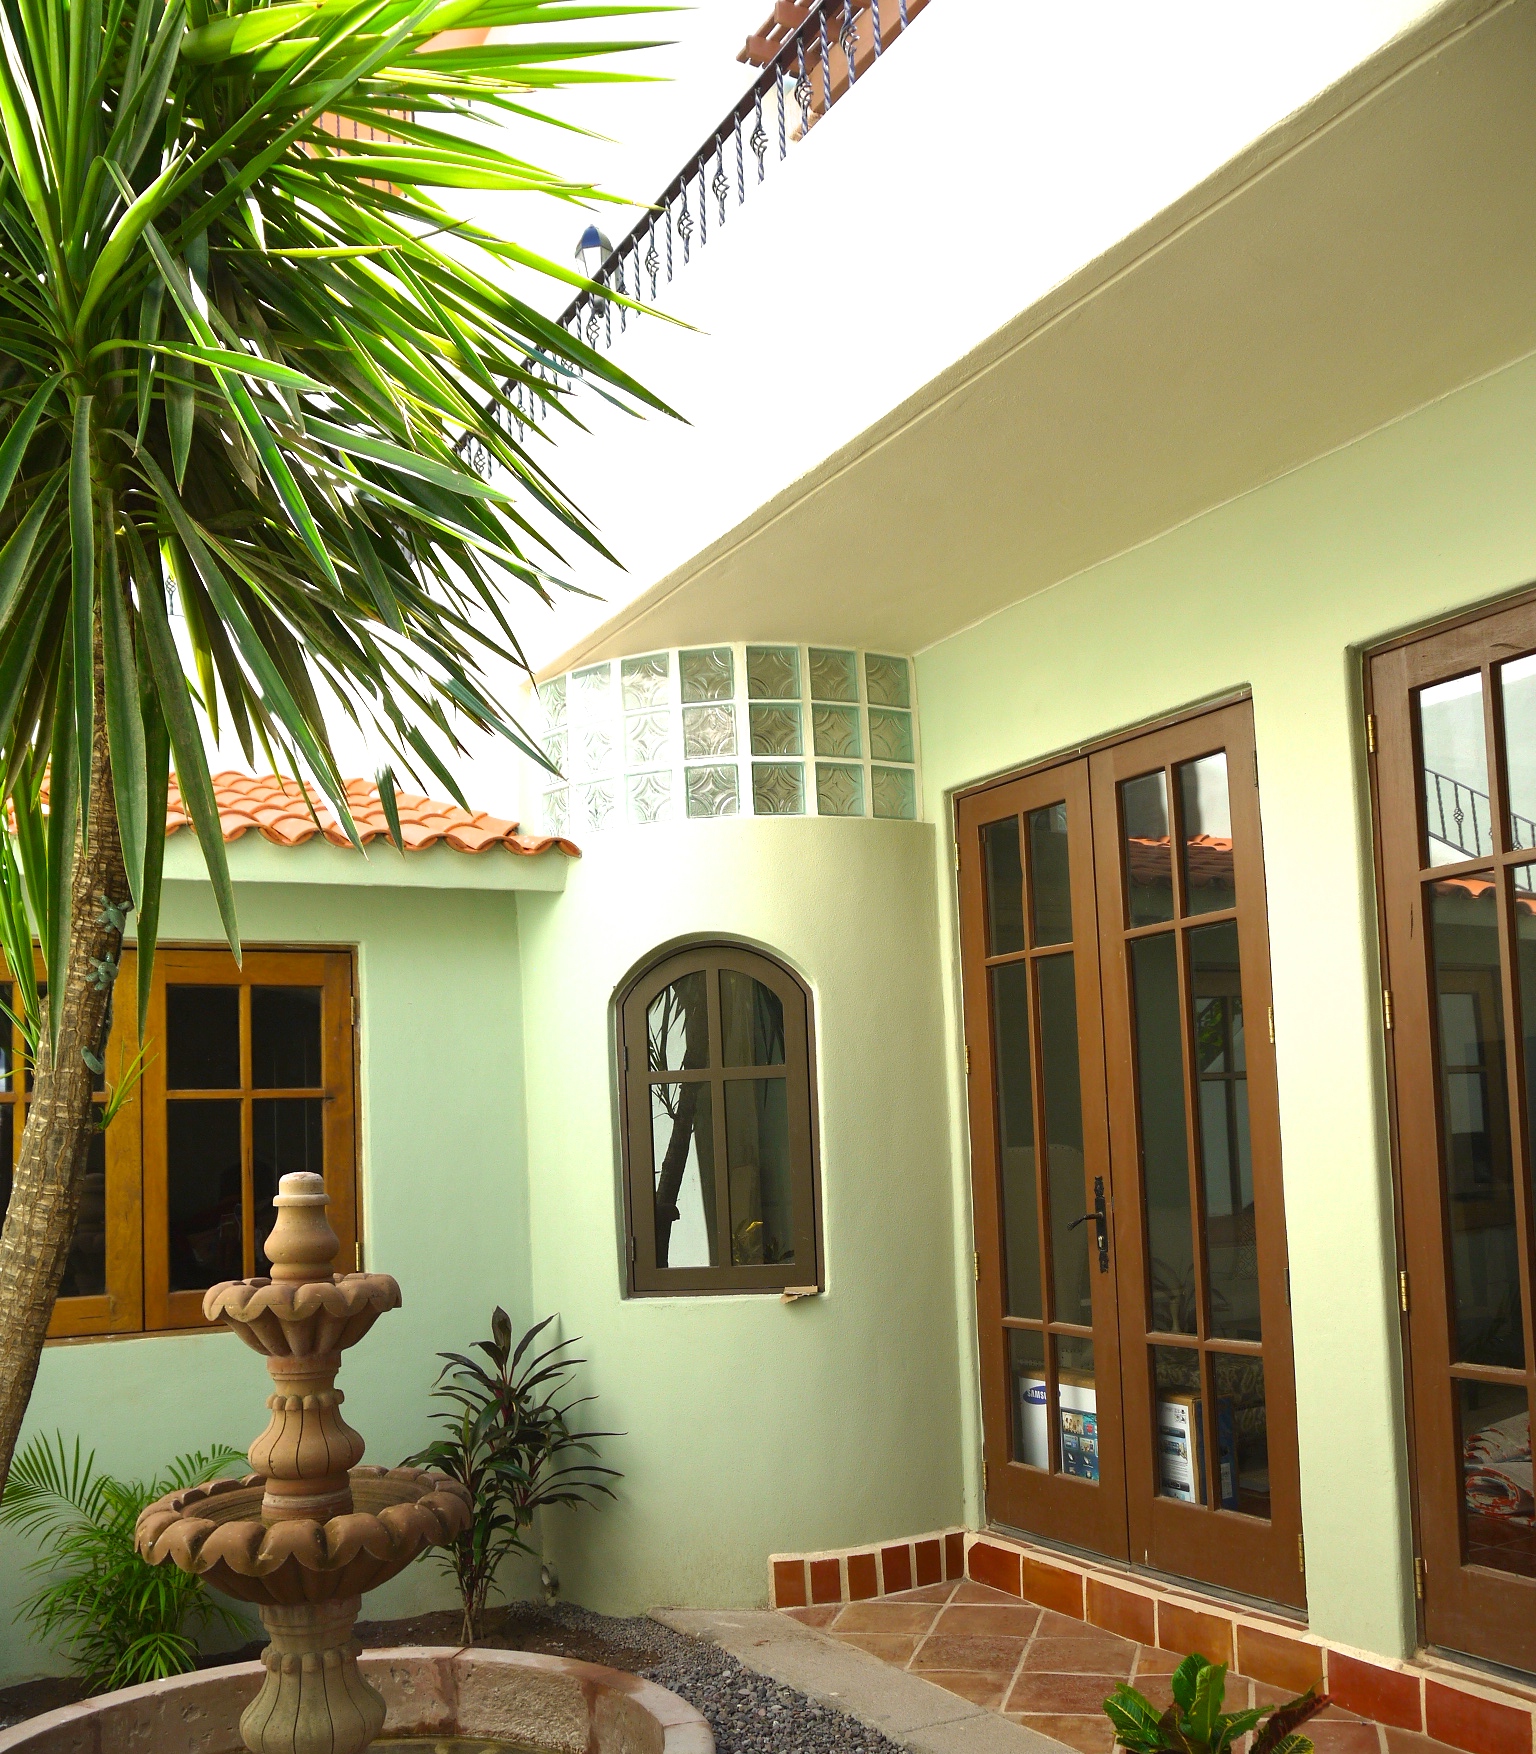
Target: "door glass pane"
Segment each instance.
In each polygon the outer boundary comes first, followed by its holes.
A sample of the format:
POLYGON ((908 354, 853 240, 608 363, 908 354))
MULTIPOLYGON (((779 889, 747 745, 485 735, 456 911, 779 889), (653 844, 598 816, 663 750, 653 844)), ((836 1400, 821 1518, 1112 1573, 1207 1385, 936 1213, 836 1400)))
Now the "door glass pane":
POLYGON ((1091 1326, 1093 1318, 1090 1255, 1096 1234, 1092 1223, 1078 1223, 1090 1206, 1085 1191, 1082 1110, 1078 1055, 1074 959, 1070 952, 1040 959, 1037 963, 1054 1284, 1052 1317, 1056 1320, 1091 1326))
POLYGON ((316 1088, 322 1084, 321 1053, 321 988, 296 986, 276 987, 255 987, 251 991, 251 1033, 252 1085, 258 1089, 291 1088, 316 1088))
POLYGON ((170 1089, 240 1089, 239 992, 238 986, 168 985, 166 989, 166 1081, 170 1089))
MULTIPOLYGON (((58 1297, 99 1296, 106 1292, 106 1138, 97 1126, 90 1134, 79 1215, 58 1297)), ((101 1110, 93 1111, 98 1122, 101 1110)))
POLYGON ((1180 1347, 1156 1346, 1150 1348, 1154 1383, 1154 1448, 1157 1495, 1195 1504, 1207 1503, 1203 1409, 1198 1350, 1180 1347))
POLYGON ((1456 1319, 1456 1356, 1460 1361, 1522 1367, 1524 1351, 1508 1098, 1506 1087, 1496 888, 1488 879, 1462 879, 1431 885, 1431 923, 1435 976, 1439 1074, 1456 1319))
POLYGON ((1067 808, 1063 801, 1029 813, 1031 896, 1033 940, 1037 946, 1070 942, 1073 937, 1069 866, 1067 808))
MULTIPOLYGON (((0 1012, 0 1091, 12 1091, 13 1055, 13 1027, 8 1016, 0 1012)), ((8 1012, 14 1012, 13 989, 10 983, 0 983, 0 1002, 8 1012)))
POLYGON ((1024 948, 1023 901, 1023 880, 1018 819, 1010 818, 983 826, 982 833, 986 876, 989 955, 1013 954, 1024 948))
POLYGON ((281 1176, 302 1171, 324 1176, 323 1125, 323 1099, 317 1098, 256 1099, 252 1104, 252 1157, 253 1213, 258 1273, 266 1274, 271 1268, 262 1246, 276 1219, 272 1204, 281 1176))
POLYGON ((748 974, 726 968, 720 974, 724 1064, 731 1067, 782 1065, 786 1062, 783 1000, 769 987, 748 974))
POLYGON ((1536 900, 1521 892, 1522 868, 1515 871, 1515 935, 1522 1039, 1519 1065, 1524 1081, 1528 1114, 1527 1157, 1524 1174, 1530 1185, 1532 1211, 1536 1213, 1536 900))
POLYGON ((999 1158, 1005 1253, 1005 1310, 1009 1315, 1037 1319, 1041 1316, 1041 1273, 1039 1253, 1030 1044, 1028 963, 1005 964, 991 970, 999 1158))
POLYGON ((794 1261, 794 1243, 787 1082, 784 1078, 726 1080, 725 1087, 732 1263, 736 1265, 782 1264, 794 1261))
POLYGON ((1121 811, 1124 839, 1129 925, 1136 926, 1173 918, 1172 862, 1167 787, 1164 773, 1160 771, 1121 783, 1121 811))
MULTIPOLYGON (((172 1101, 166 1106, 169 1285, 170 1291, 200 1290, 243 1275, 241 1139, 241 1104, 239 1099, 172 1101)), ((209 989, 182 989, 200 993, 209 989)))
POLYGON ((1175 937, 1171 933, 1132 941, 1130 948, 1136 1040, 1137 1087, 1143 1193, 1150 1276, 1150 1327, 1157 1332, 1192 1333, 1198 1332, 1175 937))
POLYGON ((1218 1450, 1222 1475, 1221 1500, 1223 1507, 1261 1518, 1270 1517, 1270 1496, 1266 1406, 1263 1362, 1261 1357, 1211 1353, 1218 1417, 1218 1450))
POLYGON ((651 1002, 646 1016, 649 1047, 649 1069, 654 1072, 707 1067, 709 1060, 706 977, 704 971, 695 971, 666 986, 651 1002))
POLYGON ((1237 923, 1228 922, 1194 929, 1189 935, 1200 1109, 1200 1141, 1205 1209, 1211 1332, 1217 1336, 1258 1341, 1261 1337, 1256 1235, 1243 1012, 1237 923))
POLYGON ((1044 1339, 1041 1332, 1034 1330, 1008 1329, 1007 1333, 1012 1399, 1013 1434, 1012 1453, 1014 1461, 1044 1470, 1050 1468, 1050 1428, 1044 1360, 1044 1339))
POLYGON ((1531 1423, 1527 1394, 1522 1386, 1458 1381, 1464 1500, 1466 1517, 1466 1562, 1536 1578, 1536 1504, 1533 1500, 1531 1423))
POLYGON ((1498 667, 1503 711, 1503 735, 1510 823, 1509 844, 1517 848, 1536 848, 1536 654, 1504 663, 1498 667))
POLYGON ((1417 698, 1422 766, 1421 781, 1427 839, 1426 864, 1435 866, 1487 855, 1493 846, 1481 675, 1473 674, 1420 690, 1417 698))
POLYGON ((1059 1336, 1052 1341, 1056 1349, 1058 1408, 1057 1433, 1061 1473, 1096 1483, 1099 1479, 1099 1453, 1093 1340, 1079 1336, 1059 1336))
POLYGON ((656 1267, 700 1267, 717 1265, 716 1191, 710 1089, 706 1081, 680 1084, 659 1084, 651 1086, 656 1267))
POLYGON ((1220 752, 1182 764, 1177 768, 1183 817, 1183 849, 1186 913, 1195 914, 1223 910, 1236 906, 1231 822, 1226 753, 1220 752))

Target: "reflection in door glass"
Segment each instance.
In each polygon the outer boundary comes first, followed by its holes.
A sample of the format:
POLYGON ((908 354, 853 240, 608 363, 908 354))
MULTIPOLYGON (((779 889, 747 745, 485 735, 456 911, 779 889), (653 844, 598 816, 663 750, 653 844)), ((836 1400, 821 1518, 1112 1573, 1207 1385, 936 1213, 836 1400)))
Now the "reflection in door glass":
POLYGON ((785 1030, 783 1000, 769 987, 748 973, 724 967, 720 972, 721 1025, 724 1066, 731 1067, 784 1065, 785 1061, 785 1030))
POLYGON ((1193 1348, 1156 1346, 1150 1348, 1154 1386, 1154 1462, 1157 1495, 1192 1504, 1207 1503, 1206 1456, 1199 1352, 1193 1348))
POLYGON ((1434 883, 1430 895, 1438 1032, 1437 1050, 1456 1317, 1456 1359, 1465 1362, 1522 1367, 1524 1350, 1508 1096, 1506 1087, 1496 888, 1489 878, 1471 878, 1434 883))
POLYGON ((1266 1405, 1263 1360, 1257 1356, 1211 1353, 1217 1409, 1223 1506, 1255 1517, 1270 1517, 1270 1495, 1266 1405))
POLYGON ((1012 1432, 1012 1454, 1014 1461, 1045 1470, 1050 1468, 1050 1430, 1044 1362, 1044 1340, 1041 1331, 1014 1329, 1007 1330, 1012 1432))
POLYGON ((726 1079, 724 1087, 732 1265, 786 1264, 794 1260, 790 1129, 786 1079, 782 1078, 726 1079))
POLYGON ((1001 1192, 1003 1208, 1005 1271, 1005 1308, 1008 1315, 1038 1319, 1041 1315, 1041 1274, 1039 1254, 1029 1013, 1029 963, 1019 962, 991 969, 1001 1192))
POLYGON ((1023 879, 1018 818, 1012 817, 983 826, 982 831, 986 877, 989 954, 994 956, 1014 953, 1024 949, 1023 898, 1023 879))
POLYGON ((1029 813, 1031 900, 1033 941, 1037 946, 1067 943, 1072 939, 1067 807, 1063 801, 1029 813))
POLYGON ((1161 922, 1173 918, 1172 862, 1166 777, 1161 770, 1120 784, 1122 825, 1125 842, 1126 880, 1130 926, 1161 922))
POLYGON ((1257 1341, 1261 1338, 1257 1245, 1249 1121, 1247 1070, 1237 924, 1227 922, 1198 928, 1189 934, 1200 1111, 1200 1144, 1205 1210, 1211 1332, 1217 1336, 1257 1341))
POLYGON ((1421 784, 1427 840, 1425 864, 1436 866, 1487 855, 1493 847, 1481 675, 1473 674, 1420 690, 1417 700, 1421 755, 1421 784))
POLYGON ((1130 949, 1136 1041, 1137 1094, 1143 1193, 1149 1266, 1149 1325, 1152 1331, 1191 1334, 1198 1332, 1175 937, 1170 933, 1131 941, 1130 949))
POLYGON ((706 1081, 652 1085, 655 1248, 658 1267, 700 1267, 717 1265, 716 1186, 710 1086, 706 1081))
POLYGON ((1532 1451, 1530 1409, 1523 1386, 1461 1380, 1456 1385, 1459 1395, 1461 1457, 1465 1511, 1465 1562, 1536 1578, 1536 1506, 1532 1492, 1532 1451))
POLYGON ((647 1030, 649 1046, 649 1068, 652 1072, 704 1068, 709 1062, 706 975, 696 970, 667 985, 650 1003, 647 1014, 647 1030))
POLYGON ((1053 1319, 1089 1326, 1092 1322, 1090 1250, 1095 1236, 1093 1225, 1079 1222, 1090 1208, 1085 1190, 1081 1088, 1079 1075, 1074 960, 1070 952, 1040 959, 1036 964, 1039 987, 1041 1046, 1054 1281, 1053 1319))
POLYGON ((1099 1479, 1099 1437, 1093 1341, 1087 1337, 1062 1335, 1054 1338, 1057 1372, 1057 1433, 1061 1474, 1096 1483, 1099 1479))
MULTIPOLYGON (((1509 846, 1516 848, 1536 848, 1536 654, 1500 664, 1499 669, 1503 724, 1503 739, 1510 821, 1509 846)), ((1517 882, 1517 887, 1529 888, 1529 884, 1517 882)))
POLYGON ((1532 1119, 1527 1128, 1527 1161, 1522 1173, 1530 1188, 1532 1202, 1531 1211, 1536 1212, 1536 1119, 1536 899, 1526 893, 1533 867, 1518 867, 1513 874, 1515 885, 1515 935, 1522 1041, 1522 1050, 1519 1063, 1523 1071, 1527 1112, 1532 1119))
POLYGON ((1233 849, 1226 755, 1223 751, 1180 765, 1177 771, 1181 801, 1186 914, 1196 914, 1225 910, 1236 906, 1233 849))

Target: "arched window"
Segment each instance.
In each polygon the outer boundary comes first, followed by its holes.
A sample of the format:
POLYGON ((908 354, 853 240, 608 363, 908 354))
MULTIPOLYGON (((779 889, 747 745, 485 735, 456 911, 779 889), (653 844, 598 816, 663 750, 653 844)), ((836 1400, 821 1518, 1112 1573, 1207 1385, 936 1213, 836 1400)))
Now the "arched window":
POLYGON ((619 1007, 629 1284, 634 1293, 709 1293, 820 1287, 814 1140, 811 997, 786 968, 765 956, 728 945, 692 946, 653 965, 632 982, 619 1007))

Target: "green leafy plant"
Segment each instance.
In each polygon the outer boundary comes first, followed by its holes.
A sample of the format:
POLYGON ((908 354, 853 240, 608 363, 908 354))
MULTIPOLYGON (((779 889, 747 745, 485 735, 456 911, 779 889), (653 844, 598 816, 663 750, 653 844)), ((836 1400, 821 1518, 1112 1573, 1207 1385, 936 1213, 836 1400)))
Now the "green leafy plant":
POLYGON ((1249 1754, 1315 1754, 1311 1738, 1298 1733, 1300 1726, 1329 1703, 1328 1697, 1310 1691, 1281 1705, 1260 1707, 1233 1713, 1222 1713, 1227 1667, 1197 1654, 1185 1657, 1170 1679, 1174 1703, 1162 1713, 1136 1689, 1122 1682, 1104 1702, 1104 1709, 1115 1731, 1118 1745, 1133 1754, 1227 1754, 1243 1736, 1256 1731, 1249 1754))
POLYGON ((436 1468, 467 1487, 474 1505, 471 1527, 435 1558, 453 1577, 463 1605, 462 1639, 468 1645, 483 1635, 486 1604, 502 1562, 514 1552, 534 1553, 524 1535, 537 1511, 557 1505, 593 1505, 595 1494, 614 1496, 606 1480, 621 1478, 617 1470, 598 1464, 595 1440, 617 1433, 572 1431, 570 1415, 593 1397, 567 1398, 572 1370, 586 1361, 569 1355, 574 1339, 534 1352, 533 1345, 554 1318, 550 1317, 530 1328, 513 1348, 511 1320, 500 1306, 493 1311, 491 1338, 473 1343, 490 1365, 458 1353, 439 1353, 445 1363, 433 1393, 451 1407, 432 1416, 448 1433, 408 1460, 413 1465, 436 1468))
POLYGON ((16 1617, 29 1623, 39 1638, 59 1641, 73 1668, 91 1691, 106 1691, 192 1670, 199 1654, 195 1631, 217 1624, 245 1633, 248 1624, 209 1594, 200 1578, 170 1565, 148 1566, 134 1550, 134 1525, 143 1506, 166 1493, 218 1476, 246 1459, 240 1452, 223 1445, 178 1457, 154 1481, 126 1480, 96 1471, 94 1452, 83 1457, 78 1438, 70 1452, 61 1433, 51 1441, 35 1437, 16 1456, 0 1502, 0 1524, 37 1538, 43 1551, 27 1568, 45 1581, 19 1607, 16 1617))

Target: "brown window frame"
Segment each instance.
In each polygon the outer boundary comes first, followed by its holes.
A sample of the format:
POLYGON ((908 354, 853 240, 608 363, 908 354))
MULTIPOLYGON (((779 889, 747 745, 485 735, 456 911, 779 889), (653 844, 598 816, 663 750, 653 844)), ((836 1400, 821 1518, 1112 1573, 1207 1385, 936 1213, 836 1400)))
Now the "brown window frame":
POLYGON ((727 942, 708 941, 671 950, 645 966, 628 984, 615 1007, 619 1074, 626 1291, 629 1296, 698 1296, 824 1289, 813 994, 796 973, 770 954, 727 942), (712 1100, 722 1123, 716 1155, 719 1241, 723 1249, 729 1242, 729 1198, 722 1184, 727 1176, 723 1094, 725 1080, 780 1075, 787 1079, 791 1142, 791 1196, 794 1214, 795 1260, 786 1264, 661 1267, 656 1266, 654 1179, 649 1090, 653 1083, 707 1082, 719 1093, 712 1100), (783 1067, 725 1068, 720 1048, 719 977, 722 968, 748 974, 776 992, 785 1006, 785 1058, 783 1067), (709 1065, 687 1073, 650 1071, 647 1007, 667 985, 694 971, 708 979, 709 1065))
MULTIPOLYGON (((245 1271, 254 1272, 250 1174, 249 988, 258 985, 320 985, 322 989, 322 1085, 304 1091, 324 1098, 323 1138, 332 1225, 342 1243, 337 1262, 343 1272, 361 1264, 358 1176, 356 980, 354 951, 343 947, 246 948, 240 966, 224 946, 171 943, 158 948, 146 1022, 145 1072, 106 1131, 106 1288, 103 1294, 58 1299, 48 1330, 49 1341, 75 1341, 96 1336, 207 1331, 201 1291, 169 1292, 167 1281, 165 1122, 167 1068, 155 1044, 164 1038, 166 984, 232 985, 242 987, 242 1121, 247 1191, 245 1271)), ((123 952, 105 1058, 108 1078, 115 1083, 138 1053, 136 952, 130 944, 123 952)), ((0 1102, 24 1110, 27 1100, 22 1043, 13 1023, 0 1016, 0 1028, 13 1032, 13 1090, 0 1090, 0 1102)), ((0 981, 11 978, 0 958, 0 981)), ((21 1128, 13 1134, 19 1152, 21 1128)))

